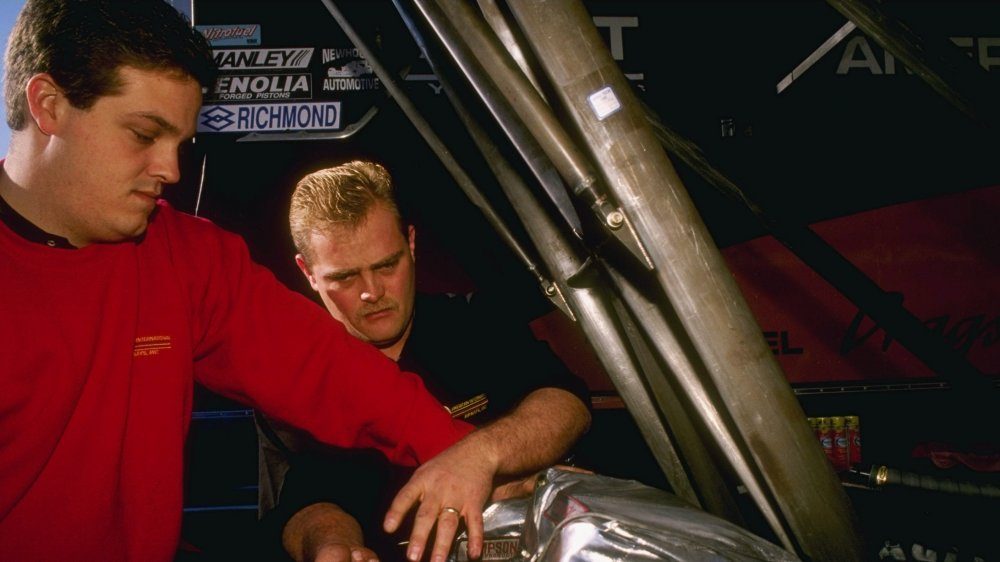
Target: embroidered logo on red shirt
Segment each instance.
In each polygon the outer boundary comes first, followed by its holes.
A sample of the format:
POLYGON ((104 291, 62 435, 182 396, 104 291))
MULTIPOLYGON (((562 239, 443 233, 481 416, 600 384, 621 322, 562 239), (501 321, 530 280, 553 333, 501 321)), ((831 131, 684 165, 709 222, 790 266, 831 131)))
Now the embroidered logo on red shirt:
POLYGON ((170 336, 166 335, 158 336, 142 336, 135 339, 134 349, 133 353, 134 357, 154 356, 165 350, 171 349, 172 345, 170 336))

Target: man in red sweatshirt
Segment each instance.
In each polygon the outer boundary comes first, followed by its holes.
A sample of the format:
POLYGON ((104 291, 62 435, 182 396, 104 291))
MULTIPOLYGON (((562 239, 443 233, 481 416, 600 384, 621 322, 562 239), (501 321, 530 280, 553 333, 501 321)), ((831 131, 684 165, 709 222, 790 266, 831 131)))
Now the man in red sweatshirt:
POLYGON ((423 556, 433 522, 440 520, 432 557, 442 561, 458 524, 453 509, 466 519, 476 556, 481 542, 481 511, 496 475, 509 471, 489 436, 453 420, 413 374, 403 373, 377 350, 353 338, 320 307, 283 287, 268 271, 252 262, 243 241, 206 221, 177 212, 160 200, 165 185, 179 181, 178 150, 193 137, 203 89, 211 86, 214 67, 206 41, 164 0, 27 0, 11 35, 6 54, 6 117, 13 134, 0 177, 0 491, 0 557, 4 560, 171 561, 180 535, 183 455, 195 382, 289 424, 308 429, 317 439, 336 446, 377 448, 398 464, 422 464, 387 515, 385 527, 395 529, 406 512, 416 508, 416 524, 410 538, 414 560, 423 556))

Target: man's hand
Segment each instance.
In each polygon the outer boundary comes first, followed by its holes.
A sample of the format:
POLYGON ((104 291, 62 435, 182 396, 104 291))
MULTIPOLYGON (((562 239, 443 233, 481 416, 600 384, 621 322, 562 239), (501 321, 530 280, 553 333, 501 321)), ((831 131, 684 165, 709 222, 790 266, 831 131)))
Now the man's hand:
MULTIPOLYGON (((405 514, 418 505, 406 557, 415 562, 423 555, 432 528, 437 528, 430 562, 444 562, 461 519, 465 518, 469 557, 475 559, 480 556, 483 542, 482 512, 496 483, 504 478, 514 480, 535 472, 565 455, 569 447, 590 425, 590 412, 574 394, 555 388, 541 388, 526 396, 514 411, 471 433, 418 468, 410 480, 395 497, 384 521, 385 530, 391 533, 397 530, 405 514)), ((519 493, 533 485, 533 480, 523 480, 501 491, 500 495, 519 493)))
POLYGON ((295 514, 285 526, 282 538, 286 551, 298 562, 378 562, 378 557, 374 552, 364 546, 360 526, 352 516, 333 503, 318 503, 307 506, 295 514))
POLYGON ((418 505, 406 557, 413 562, 419 560, 425 551, 432 528, 437 527, 431 557, 431 562, 443 562, 447 557, 460 522, 464 517, 468 539, 468 552, 471 558, 478 558, 482 549, 483 527, 482 512, 493 488, 493 479, 499 465, 496 451, 481 432, 473 432, 417 469, 409 481, 396 495, 385 518, 384 525, 386 531, 392 533, 398 528, 405 514, 418 505))

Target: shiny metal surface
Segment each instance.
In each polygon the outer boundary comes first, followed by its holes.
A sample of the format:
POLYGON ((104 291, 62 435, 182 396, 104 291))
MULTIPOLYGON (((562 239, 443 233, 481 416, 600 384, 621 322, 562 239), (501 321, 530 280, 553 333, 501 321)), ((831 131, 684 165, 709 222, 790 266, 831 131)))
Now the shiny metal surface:
POLYGON ((635 482, 600 476, 549 470, 546 474, 546 483, 536 490, 528 515, 529 521, 525 531, 525 550, 533 554, 532 560, 549 561, 602 559, 607 560, 672 560, 693 562, 706 561, 797 561, 796 556, 722 519, 693 508, 670 494, 635 482))
MULTIPOLYGON (((598 560, 717 562, 796 562, 799 558, 727 521, 695 508, 672 494, 629 480, 549 469, 528 502, 522 498, 494 503, 484 513, 484 539, 492 547, 483 558, 490 560, 548 562, 598 560)), ((459 536, 449 562, 466 562, 465 537, 459 536)))

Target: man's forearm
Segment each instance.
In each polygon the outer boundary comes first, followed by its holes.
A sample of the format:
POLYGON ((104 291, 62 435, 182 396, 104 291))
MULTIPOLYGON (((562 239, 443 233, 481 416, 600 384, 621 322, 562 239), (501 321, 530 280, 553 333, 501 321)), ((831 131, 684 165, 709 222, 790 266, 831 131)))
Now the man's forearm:
POLYGON ((591 418, 589 410, 574 394, 558 388, 543 388, 534 391, 524 398, 513 411, 473 433, 470 437, 481 440, 484 446, 489 448, 497 461, 497 476, 502 477, 515 477, 539 470, 556 463, 564 457, 571 447, 589 428, 591 418))

